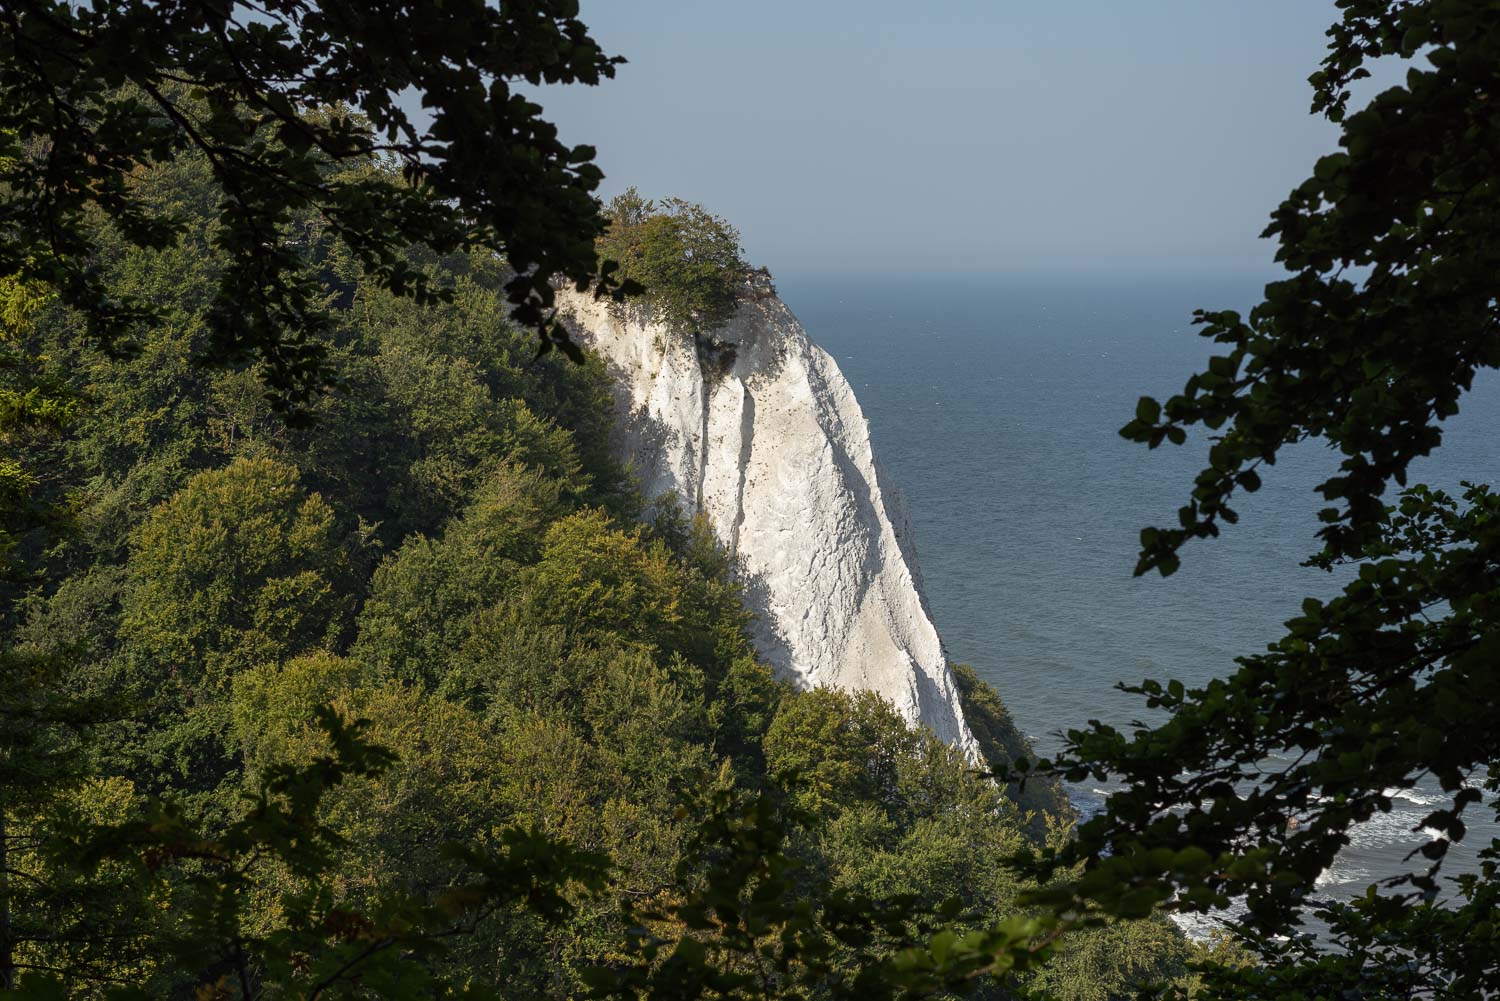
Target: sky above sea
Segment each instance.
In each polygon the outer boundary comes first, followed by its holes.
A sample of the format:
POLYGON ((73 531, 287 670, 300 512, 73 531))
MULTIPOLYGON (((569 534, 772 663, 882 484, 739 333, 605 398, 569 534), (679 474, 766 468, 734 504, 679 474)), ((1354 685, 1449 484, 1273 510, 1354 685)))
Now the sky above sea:
MULTIPOLYGON (((650 197, 676 196, 699 202, 740 227, 750 259, 777 272, 1042 272, 1113 269, 1240 271, 1268 266, 1275 248, 1258 238, 1272 209, 1337 142, 1335 126, 1310 114, 1309 77, 1323 57, 1326 29, 1339 15, 1331 0, 1080 0, 1067 4, 1022 3, 1017 0, 939 0, 918 4, 881 0, 766 0, 753 4, 674 0, 584 1, 581 16, 607 51, 630 61, 600 87, 546 87, 537 96, 568 141, 597 146, 606 197, 633 185, 650 197)), ((1381 71, 1362 93, 1390 84, 1394 71, 1381 71)))

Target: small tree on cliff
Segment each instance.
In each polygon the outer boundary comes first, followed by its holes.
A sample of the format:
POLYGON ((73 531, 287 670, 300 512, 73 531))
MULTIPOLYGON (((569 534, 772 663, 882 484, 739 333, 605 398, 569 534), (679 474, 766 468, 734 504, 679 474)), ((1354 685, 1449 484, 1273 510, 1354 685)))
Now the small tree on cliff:
POLYGON ((598 243, 600 258, 618 263, 620 277, 643 285, 647 305, 675 329, 704 334, 725 323, 733 314, 749 268, 743 257, 738 231, 723 219, 706 211, 699 205, 673 198, 660 203, 644 199, 633 187, 607 204, 610 227, 598 243))

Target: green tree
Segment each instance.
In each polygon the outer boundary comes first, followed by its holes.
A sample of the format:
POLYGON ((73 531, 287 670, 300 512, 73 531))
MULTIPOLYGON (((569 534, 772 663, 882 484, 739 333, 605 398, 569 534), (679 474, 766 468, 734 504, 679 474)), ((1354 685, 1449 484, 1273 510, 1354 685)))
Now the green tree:
POLYGON ((539 472, 515 466, 504 466, 492 472, 463 514, 449 522, 441 540, 414 537, 376 570, 369 599, 361 610, 356 654, 384 675, 434 688, 450 669, 453 656, 473 632, 472 615, 500 600, 514 585, 523 567, 535 560, 546 528, 566 511, 561 484, 539 472))
MULTIPOLYGON (((444 965, 451 945, 494 911, 524 905, 543 925, 562 921, 574 910, 568 896, 578 887, 599 887, 608 868, 606 859, 518 829, 496 830, 485 846, 449 844, 440 851, 454 880, 436 889, 418 879, 406 881, 417 893, 351 893, 338 861, 347 837, 325 819, 329 799, 355 783, 382 780, 395 756, 367 739, 367 721, 345 722, 325 705, 314 710, 324 740, 298 762, 264 763, 247 789, 247 808, 220 832, 204 832, 168 802, 125 822, 85 827, 69 861, 87 867, 107 863, 132 867, 135 885, 149 887, 156 918, 143 935, 158 965, 121 986, 119 971, 90 993, 116 1001, 163 995, 250 999, 281 997, 429 997, 448 989, 456 978, 444 965)), ((90 984, 75 971, 44 967, 47 973, 22 982, 22 996, 49 998, 72 996, 90 984)), ((499 997, 484 982, 470 983, 472 997, 499 997)), ((438 726, 432 733, 452 745, 463 738, 438 726)), ((463 773, 466 762, 440 763, 445 774, 463 773)), ((446 792, 430 785, 407 792, 446 792)))
POLYGON ((924 996, 1126 998, 1154 985, 1189 986, 1187 963, 1193 951, 1180 932, 1167 921, 1121 922, 1060 937, 1047 914, 1022 908, 1020 898, 1030 887, 1004 864, 1028 842, 1022 818, 1000 789, 929 732, 911 730, 893 707, 872 694, 819 689, 788 695, 765 737, 767 765, 780 777, 765 796, 719 783, 692 790, 687 808, 694 818, 668 898, 648 903, 626 900, 634 937, 626 963, 598 977, 621 996, 635 998, 912 998, 924 996))
POLYGON ((621 276, 642 285, 647 306, 675 329, 706 335, 731 318, 750 271, 742 255, 738 230, 698 205, 673 198, 660 204, 644 199, 632 188, 608 203, 609 228, 598 244, 601 257, 618 264, 621 276))
POLYGON ((88 780, 86 749, 95 728, 119 709, 109 700, 78 689, 79 657, 61 644, 45 650, 20 642, 10 633, 16 624, 18 599, 45 577, 46 558, 62 531, 64 479, 57 467, 57 443, 79 411, 79 399, 40 372, 34 321, 50 300, 47 288, 14 275, 0 274, 0 491, 0 630, 0 758, 0 989, 14 989, 28 949, 37 941, 67 936, 81 943, 72 960, 87 966, 99 950, 99 928, 89 920, 110 907, 94 889, 38 865, 38 856, 54 841, 48 822, 88 780))
POLYGON ((320 497, 306 492, 295 469, 268 459, 245 459, 220 470, 199 473, 136 532, 128 569, 119 634, 133 680, 149 688, 158 713, 148 741, 149 759, 172 770, 176 782, 206 789, 224 777, 228 700, 235 676, 251 667, 334 646, 351 623, 352 608, 347 586, 357 541, 320 497))
POLYGON ((801 807, 820 814, 859 802, 872 801, 889 807, 898 791, 900 760, 922 738, 904 723, 875 692, 846 693, 821 687, 790 701, 778 713, 765 738, 768 768, 775 774, 786 776, 801 807))
POLYGON ((42 461, 45 455, 55 460, 55 443, 64 427, 77 418, 80 402, 63 386, 41 374, 34 333, 34 318, 49 302, 46 287, 13 276, 0 275, 0 560, 0 598, 4 604, 4 620, 9 620, 20 590, 35 574, 37 557, 54 541, 61 516, 57 488, 59 477, 53 464, 42 461))
POLYGON ((114 700, 90 696, 76 686, 77 660, 69 652, 47 653, 7 643, 0 651, 0 833, 0 989, 12 989, 39 942, 62 942, 71 967, 92 970, 126 961, 123 951, 109 952, 110 919, 132 908, 136 896, 127 884, 80 879, 70 866, 49 866, 45 857, 61 843, 58 821, 87 807, 90 797, 90 745, 100 726, 122 710, 114 700))
POLYGON ((538 328, 544 345, 578 350, 548 323, 554 277, 588 286, 597 270, 593 242, 604 226, 593 191, 602 177, 589 146, 568 146, 514 84, 599 83, 621 60, 604 54, 578 19, 574 1, 395 5, 369 9, 273 0, 248 11, 231 5, 135 3, 92 6, 43 0, 0 7, 0 233, 0 273, 46 284, 86 316, 100 342, 122 347, 153 311, 150 301, 113 295, 96 266, 99 241, 89 215, 99 213, 130 244, 168 248, 189 228, 186 213, 162 209, 136 182, 142 169, 195 152, 213 179, 211 242, 224 258, 208 313, 209 341, 202 357, 222 363, 258 358, 273 398, 281 408, 304 404, 331 379, 325 347, 315 334, 331 325, 324 285, 304 269, 313 232, 291 227, 298 213, 310 209, 380 285, 425 301, 446 296, 403 252, 414 243, 442 253, 478 247, 503 256, 511 269, 506 291, 519 319, 538 328), (427 111, 414 115, 408 93, 427 111))
POLYGON ((1116 922, 1101 927, 1075 930, 1060 939, 1055 953, 1025 980, 1026 987, 1042 998, 1066 999, 1070 1001, 1108 1001, 1145 996, 1198 997, 1199 984, 1189 964, 1218 965, 1218 957, 1192 944, 1168 919, 1159 915, 1144 919, 1116 922))
POLYGON ((1216 995, 1282 997, 1483 997, 1500 990, 1500 941, 1492 922, 1500 841, 1481 846, 1479 870, 1445 883, 1441 866, 1452 844, 1470 835, 1464 821, 1497 786, 1500 703, 1500 501, 1487 485, 1469 484, 1458 497, 1407 482, 1410 462, 1433 451, 1480 370, 1500 366, 1500 110, 1500 5, 1490 0, 1342 0, 1323 68, 1312 76, 1315 109, 1341 128, 1340 151, 1324 157, 1274 213, 1268 230, 1290 275, 1265 287, 1265 299, 1248 314, 1199 312, 1202 333, 1225 349, 1168 401, 1144 400, 1122 434, 1150 446, 1184 442, 1195 425, 1215 432, 1207 461, 1173 527, 1144 529, 1138 571, 1174 572, 1187 544, 1235 522, 1234 497, 1257 488, 1285 446, 1318 437, 1342 454, 1338 470, 1317 488, 1326 502, 1314 566, 1353 568, 1354 579, 1331 601, 1310 600, 1266 652, 1241 658, 1234 674, 1195 690, 1149 682, 1131 689, 1171 715, 1164 724, 1127 734, 1103 725, 1073 733, 1057 767, 1070 779, 1109 774, 1127 784, 1061 857, 1091 866, 1063 907, 1087 904, 1126 914, 1160 903, 1181 910, 1207 911, 1243 894, 1265 961, 1215 985, 1216 995), (1449 798, 1420 823, 1440 833, 1403 868, 1384 874, 1364 898, 1321 908, 1333 940, 1318 944, 1292 934, 1313 902, 1315 880, 1349 841, 1352 826, 1391 809, 1393 792, 1433 781, 1449 798), (1406 76, 1355 112, 1349 87, 1382 57, 1405 61, 1406 76))

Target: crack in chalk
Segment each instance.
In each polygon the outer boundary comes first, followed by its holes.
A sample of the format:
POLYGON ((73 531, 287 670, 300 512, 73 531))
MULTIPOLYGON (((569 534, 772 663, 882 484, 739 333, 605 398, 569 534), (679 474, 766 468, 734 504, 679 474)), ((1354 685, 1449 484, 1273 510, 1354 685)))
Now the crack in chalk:
POLYGON ((738 555, 740 530, 745 520, 745 496, 751 452, 755 415, 755 400, 747 385, 741 383, 742 402, 741 409, 741 433, 739 463, 739 481, 736 494, 736 516, 730 534, 730 553, 738 555))

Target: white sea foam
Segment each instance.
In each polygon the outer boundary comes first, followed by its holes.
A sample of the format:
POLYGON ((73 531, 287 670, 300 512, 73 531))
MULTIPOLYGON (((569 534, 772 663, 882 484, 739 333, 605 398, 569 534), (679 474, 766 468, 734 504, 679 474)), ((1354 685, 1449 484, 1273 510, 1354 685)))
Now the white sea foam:
POLYGON ((1246 914, 1248 909, 1242 897, 1232 900, 1229 907, 1223 910, 1207 913, 1173 913, 1170 918, 1189 938, 1197 942, 1205 942, 1212 938, 1215 932, 1225 929, 1233 922, 1246 914))
POLYGON ((1322 872, 1315 881, 1315 886, 1319 888, 1348 886, 1355 884, 1362 886, 1367 885, 1372 875, 1368 869, 1341 856, 1327 869, 1322 872))
POLYGON ((1388 788, 1383 791, 1386 796, 1420 806, 1435 806, 1450 801, 1450 797, 1440 792, 1430 792, 1417 789, 1405 788, 1388 788))
POLYGON ((1401 845, 1418 846, 1418 830, 1425 831, 1429 829, 1418 828, 1418 823, 1425 813, 1408 809, 1396 809, 1389 813, 1378 814, 1350 829, 1349 835, 1351 846, 1364 849, 1376 849, 1401 845))

